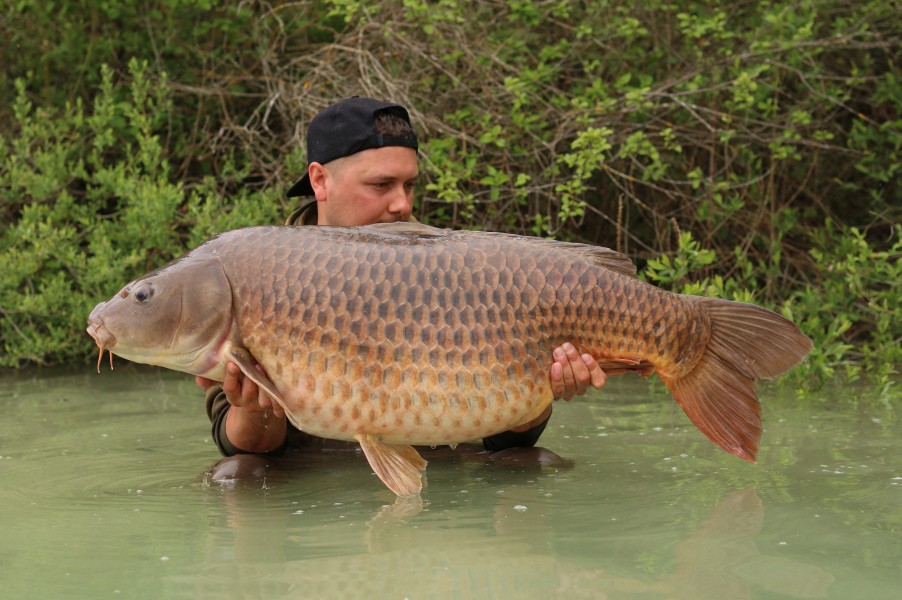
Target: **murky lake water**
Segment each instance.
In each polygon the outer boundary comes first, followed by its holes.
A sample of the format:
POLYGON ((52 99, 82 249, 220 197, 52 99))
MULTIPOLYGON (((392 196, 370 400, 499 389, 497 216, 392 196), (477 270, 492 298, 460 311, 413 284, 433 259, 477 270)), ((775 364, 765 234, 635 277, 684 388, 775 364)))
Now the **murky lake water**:
POLYGON ((790 389, 763 389, 766 429, 757 466, 720 452, 692 426, 662 388, 636 378, 616 378, 601 392, 558 406, 541 443, 566 460, 551 467, 492 462, 439 450, 430 458, 427 487, 418 499, 397 501, 371 473, 361 453, 329 452, 283 460, 260 476, 232 484, 215 482, 208 473, 219 457, 210 437, 200 392, 189 376, 120 364, 113 373, 31 370, 0 375, 0 594, 4 598, 546 598, 713 599, 782 598, 893 599, 902 597, 902 433, 898 416, 877 402, 850 402, 853 390, 831 390, 834 399, 796 400, 790 389))

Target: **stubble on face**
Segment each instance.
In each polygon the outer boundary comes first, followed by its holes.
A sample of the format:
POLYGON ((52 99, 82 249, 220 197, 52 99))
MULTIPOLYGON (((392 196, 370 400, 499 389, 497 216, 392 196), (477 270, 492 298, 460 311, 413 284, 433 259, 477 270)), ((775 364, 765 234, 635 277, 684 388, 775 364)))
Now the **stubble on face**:
POLYGON ((377 222, 387 222, 409 220, 413 202, 413 186, 418 174, 415 150, 396 146, 366 150, 356 154, 331 161, 323 166, 327 174, 325 193, 316 197, 321 201, 318 210, 320 225, 339 225, 343 226, 364 225, 377 222))

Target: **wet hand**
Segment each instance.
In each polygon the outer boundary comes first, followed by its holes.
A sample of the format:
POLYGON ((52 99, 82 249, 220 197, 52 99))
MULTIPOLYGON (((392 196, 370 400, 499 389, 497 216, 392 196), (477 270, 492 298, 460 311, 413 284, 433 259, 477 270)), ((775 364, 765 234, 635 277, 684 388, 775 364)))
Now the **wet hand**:
POLYGON ((590 385, 598 390, 605 385, 607 376, 592 356, 588 354, 580 355, 572 344, 565 343, 553 351, 554 362, 551 367, 551 384, 554 398, 569 400, 575 396, 584 394, 590 385))
MULTIPOLYGON (((222 384, 222 388, 229 403, 234 407, 238 407, 249 413, 255 413, 271 411, 274 416, 285 418, 284 409, 276 402, 252 380, 243 374, 237 364, 229 362, 226 367, 226 374, 222 384)), ((261 365, 255 366, 261 373, 265 373, 261 365)))
MULTIPOLYGON (((287 432, 287 422, 283 408, 277 403, 254 382, 243 374, 236 363, 227 363, 222 389, 230 406, 225 423, 225 436, 235 447, 251 453, 264 453, 273 451, 284 443, 287 432)), ((256 365, 257 370, 265 374, 262 366, 256 365)))

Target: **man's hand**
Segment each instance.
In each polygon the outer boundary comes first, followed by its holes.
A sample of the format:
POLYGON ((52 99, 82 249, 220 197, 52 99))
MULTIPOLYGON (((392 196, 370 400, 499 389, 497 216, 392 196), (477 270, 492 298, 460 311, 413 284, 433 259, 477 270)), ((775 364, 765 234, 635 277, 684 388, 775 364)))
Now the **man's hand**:
MULTIPOLYGON (((561 347, 555 348, 553 354, 555 361, 551 367, 551 382, 554 398, 569 400, 575 396, 584 394, 590 385, 598 390, 605 385, 607 376, 592 356, 588 354, 580 355, 572 344, 564 343, 561 347)), ((550 418, 552 408, 550 404, 538 417, 510 430, 514 432, 524 432, 544 422, 550 418)))
MULTIPOLYGON (((272 415, 281 418, 285 417, 284 409, 276 402, 250 378, 244 376, 237 364, 229 362, 226 367, 226 374, 221 386, 228 400, 232 407, 239 407, 249 413, 264 413, 271 410, 272 415)), ((262 374, 266 373, 260 365, 255 366, 262 374)))
MULTIPOLYGON (((225 428, 226 437, 236 447, 248 452, 259 453, 275 450, 284 442, 287 431, 287 421, 283 408, 255 383, 244 375, 235 363, 229 362, 226 367, 226 374, 221 386, 231 407, 226 417, 225 428)), ((202 377, 196 377, 197 384, 206 390, 217 383, 202 377)), ((258 365, 258 369, 263 373, 263 368, 258 365)))
POLYGON ((605 385, 607 376, 592 356, 588 354, 580 355, 572 344, 564 343, 561 347, 555 348, 553 352, 554 362, 551 367, 551 384, 555 400, 562 398, 568 401, 577 395, 584 395, 589 385, 599 390, 605 385))

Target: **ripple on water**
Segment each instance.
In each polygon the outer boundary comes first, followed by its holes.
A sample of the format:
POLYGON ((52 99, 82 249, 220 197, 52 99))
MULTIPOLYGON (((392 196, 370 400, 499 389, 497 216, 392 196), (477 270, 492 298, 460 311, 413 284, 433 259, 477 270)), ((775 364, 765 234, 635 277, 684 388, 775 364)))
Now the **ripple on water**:
POLYGON ((197 476, 203 469, 204 452, 186 452, 188 459, 178 459, 166 453, 135 448, 134 439, 119 435, 84 435, 79 437, 68 435, 47 435, 28 444, 20 443, 2 452, 0 471, 5 482, 0 491, 0 502, 7 507, 23 506, 54 511, 63 508, 67 511, 94 510, 101 504, 106 509, 130 507, 152 507, 156 498, 166 497, 200 485, 197 476), (191 454, 197 454, 197 463, 191 463, 191 454))
POLYGON ((23 463, 3 471, 11 475, 12 485, 6 485, 0 492, 0 501, 4 506, 29 505, 34 509, 53 511, 63 508, 67 511, 96 510, 100 505, 105 510, 120 508, 131 508, 152 509, 155 503, 165 504, 172 501, 172 496, 185 490, 198 488, 200 484, 189 474, 180 475, 162 467, 155 469, 125 469, 105 464, 101 461, 89 462, 79 460, 71 461, 70 468, 49 470, 31 461, 4 460, 4 468, 16 462, 23 463))

